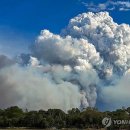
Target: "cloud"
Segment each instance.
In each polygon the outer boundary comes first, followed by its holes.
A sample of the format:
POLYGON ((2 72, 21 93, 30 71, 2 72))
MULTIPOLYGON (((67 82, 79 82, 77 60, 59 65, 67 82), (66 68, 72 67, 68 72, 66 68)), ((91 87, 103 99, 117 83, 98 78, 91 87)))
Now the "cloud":
POLYGON ((130 9, 130 2, 128 1, 107 1, 107 2, 96 4, 92 3, 94 2, 88 3, 82 2, 87 8, 88 10, 93 12, 106 11, 118 10, 119 11, 129 11, 130 9))

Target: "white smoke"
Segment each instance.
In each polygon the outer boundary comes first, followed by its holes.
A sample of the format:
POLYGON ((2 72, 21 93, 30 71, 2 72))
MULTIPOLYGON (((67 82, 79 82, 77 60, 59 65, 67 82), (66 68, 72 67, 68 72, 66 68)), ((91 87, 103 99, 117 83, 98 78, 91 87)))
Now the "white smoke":
POLYGON ((107 105, 106 108, 110 110, 116 109, 118 108, 122 108, 122 106, 124 106, 129 107, 130 105, 129 98, 130 100, 130 93, 129 95, 130 89, 130 73, 127 73, 126 75, 121 78, 117 84, 105 87, 102 88, 102 92, 100 93, 100 97, 105 105, 107 105))
MULTIPOLYGON (((22 68, 22 69, 18 66, 14 66, 12 67, 6 68, 1 70, 0 73, 0 79, 1 84, 0 89, 0 107, 5 108, 3 107, 8 107, 13 105, 17 105, 23 108, 27 108, 30 110, 42 109, 55 108, 59 108, 66 111, 67 110, 74 107, 79 107, 80 105, 80 100, 83 96, 79 93, 78 86, 74 85, 69 82, 63 81, 59 83, 58 84, 54 82, 50 74, 45 74, 42 77, 42 73, 34 68, 22 68)), ((61 67, 59 67, 63 72, 65 70, 61 67)))
POLYGON ((72 38, 71 36, 68 36, 64 38, 58 35, 55 35, 51 33, 47 30, 43 30, 45 31, 42 31, 40 36, 38 37, 37 42, 33 49, 33 55, 37 57, 41 63, 42 65, 49 64, 54 64, 56 67, 60 65, 65 66, 69 66, 71 69, 70 74, 65 77, 63 77, 61 69, 59 72, 56 70, 54 77, 54 80, 58 78, 58 82, 60 80, 64 80, 74 84, 77 84, 79 87, 80 91, 85 91, 86 95, 85 94, 86 98, 85 100, 86 104, 84 107, 89 106, 95 106, 96 100, 96 95, 97 97, 96 91, 96 87, 95 87, 98 81, 98 77, 96 72, 93 68, 93 65, 98 66, 102 63, 102 59, 100 58, 99 53, 97 53, 95 48, 94 45, 90 44, 87 40, 83 39, 72 38))
POLYGON ((42 30, 40 35, 37 39, 31 50, 31 54, 28 55, 22 54, 21 57, 18 57, 19 61, 17 65, 10 66, 6 67, 0 69, 0 107, 6 107, 12 105, 18 105, 24 108, 34 109, 38 109, 59 108, 65 111, 74 107, 83 108, 89 107, 94 107, 96 104, 104 102, 107 108, 114 107, 129 105, 129 89, 130 91, 129 83, 130 55, 130 29, 129 25, 123 24, 119 25, 113 21, 107 12, 93 13, 90 12, 81 14, 74 18, 70 20, 69 25, 62 31, 61 35, 54 34, 47 30, 42 30))

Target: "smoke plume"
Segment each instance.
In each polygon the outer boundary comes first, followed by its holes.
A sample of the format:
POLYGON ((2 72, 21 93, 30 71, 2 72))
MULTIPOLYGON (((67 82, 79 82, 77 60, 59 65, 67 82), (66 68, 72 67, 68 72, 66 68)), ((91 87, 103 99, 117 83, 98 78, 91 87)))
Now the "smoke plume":
POLYGON ((35 43, 32 47, 30 54, 23 54, 17 57, 16 63, 9 60, 5 57, 0 58, 0 107, 4 108, 13 105, 17 105, 23 108, 28 108, 32 110, 39 109, 59 108, 65 111, 74 107, 77 107, 81 109, 85 108, 89 106, 94 107, 98 104, 102 105, 103 103, 105 109, 114 109, 120 106, 126 106, 130 105, 129 101, 130 97, 129 95, 130 85, 129 87, 130 81, 130 35, 130 29, 129 25, 125 24, 118 25, 112 19, 107 12, 92 13, 90 12, 81 14, 71 19, 67 27, 61 31, 61 35, 54 34, 47 30, 42 30, 35 43))

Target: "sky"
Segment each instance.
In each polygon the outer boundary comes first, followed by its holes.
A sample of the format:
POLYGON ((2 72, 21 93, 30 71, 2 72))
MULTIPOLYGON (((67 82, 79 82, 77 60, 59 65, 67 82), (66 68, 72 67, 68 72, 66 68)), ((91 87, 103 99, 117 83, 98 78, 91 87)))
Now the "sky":
POLYGON ((0 0, 0 63, 2 70, 0 74, 0 81, 2 85, 0 89, 4 87, 5 99, 7 101, 0 101, 0 102, 5 102, 5 106, 15 102, 21 103, 22 100, 25 107, 29 97, 30 108, 41 105, 41 106, 47 104, 42 104, 43 99, 46 99, 47 103, 50 101, 49 94, 44 90, 43 84, 46 83, 45 87, 47 87, 47 92, 53 91, 55 85, 54 95, 50 98, 55 99, 56 103, 52 101, 55 104, 51 104, 46 108, 55 107, 56 104, 62 105, 63 110, 64 108, 64 100, 66 100, 66 104, 70 104, 66 109, 79 106, 80 101, 82 106, 94 106, 97 96, 102 95, 96 100, 98 101, 97 106, 105 108, 112 107, 114 108, 123 105, 129 105, 129 98, 130 56, 130 27, 126 25, 118 25, 123 23, 130 24, 130 1, 122 0, 0 0), (13 58, 21 54, 23 53, 16 62, 23 66, 14 65, 14 60, 13 58), (98 15, 86 12, 99 12, 102 11, 108 11, 111 17, 109 17, 108 13, 98 13, 98 15), (63 28, 67 28, 64 31, 64 38, 60 34, 63 28), (5 95, 13 95, 15 100, 10 101, 10 97, 5 95), (35 98, 35 85, 41 88, 36 89, 37 98, 35 98), (97 85, 101 87, 99 90, 98 95, 96 89, 97 85), (12 81, 14 84, 14 89, 10 90, 12 81), (14 95, 15 87, 19 94, 14 95), (74 18, 70 22, 69 27, 68 24, 70 19, 74 18), (7 79, 11 80, 8 85, 7 79), (10 67, 4 68, 6 64, 10 67), (27 91, 31 93, 26 95, 25 95, 27 91), (27 99, 24 103, 24 96, 27 99), (72 100, 68 100, 69 95, 72 100), (11 62, 7 57, 13 60, 11 62), (61 95, 67 95, 61 98, 61 95), (83 88, 83 92, 79 91, 83 88), (45 92, 45 98, 43 93, 41 92, 45 92), (75 95, 74 99, 71 95, 75 95), (119 95, 121 100, 119 103, 119 95), (31 52, 29 52, 31 47, 32 45, 31 52), (127 86, 124 88, 124 83, 127 86), (31 102, 37 103, 35 105, 31 102), (114 22, 110 19, 113 18, 114 22), (15 72, 14 76, 11 75, 15 72), (83 14, 76 17, 79 14, 83 14), (2 56, 1 54, 8 56, 2 56), (67 88, 63 87, 67 85, 67 88), (23 88, 25 89, 19 92, 23 88), (101 103, 101 97, 103 100, 101 103), (42 75, 41 72, 41 67, 42 69, 42 75), (72 43, 74 43, 74 47, 72 43))
MULTIPOLYGON (((15 31, 19 31, 22 33, 24 33, 32 36, 39 33, 40 30, 46 28, 50 30, 55 33, 59 33, 61 29, 65 27, 68 23, 69 19, 79 14, 80 13, 86 12, 88 11, 86 6, 82 3, 88 3, 92 2, 96 4, 105 2, 107 1, 99 0, 92 0, 94 1, 86 0, 39 0, 1 0, 0 3, 0 26, 2 26, 13 29, 15 31)), ((124 22, 126 23, 130 23, 130 18, 129 20, 130 15, 129 11, 119 11, 115 10, 113 11, 109 11, 111 16, 113 17, 116 22, 120 23, 124 22)))
POLYGON ((68 24, 69 20, 75 16, 84 12, 88 12, 90 11, 95 12, 104 11, 108 11, 115 22, 119 24, 121 23, 125 23, 130 24, 130 10, 129 12, 130 6, 130 2, 123 0, 125 1, 99 0, 1 0, 0 3, 0 53, 8 55, 15 55, 29 51, 29 46, 34 43, 36 38, 39 34, 41 30, 46 29, 47 29, 56 34, 59 34, 63 28, 65 28, 68 24), (16 48, 13 50, 12 52, 12 48, 16 48))

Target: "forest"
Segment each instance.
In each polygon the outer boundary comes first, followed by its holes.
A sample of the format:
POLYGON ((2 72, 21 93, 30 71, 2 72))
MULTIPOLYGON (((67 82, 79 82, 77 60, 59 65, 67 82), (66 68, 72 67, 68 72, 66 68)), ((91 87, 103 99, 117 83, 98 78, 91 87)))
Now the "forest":
MULTIPOLYGON (((24 110, 16 106, 14 106, 4 109, 0 109, 0 127, 3 128, 21 128, 19 127, 28 128, 55 128, 59 129, 64 128, 81 128, 79 129, 87 128, 95 128, 99 129, 100 128, 104 128, 104 126, 102 124, 102 119, 105 117, 111 117, 112 119, 129 120, 130 120, 130 114, 129 116, 130 111, 130 107, 129 107, 125 109, 118 109, 115 111, 108 111, 102 112, 95 108, 88 107, 82 111, 81 112, 78 108, 74 108, 70 110, 66 113, 63 111, 59 109, 48 109, 46 112, 45 110, 33 111, 24 110)), ((130 129, 129 125, 112 125, 107 129, 130 129)))

